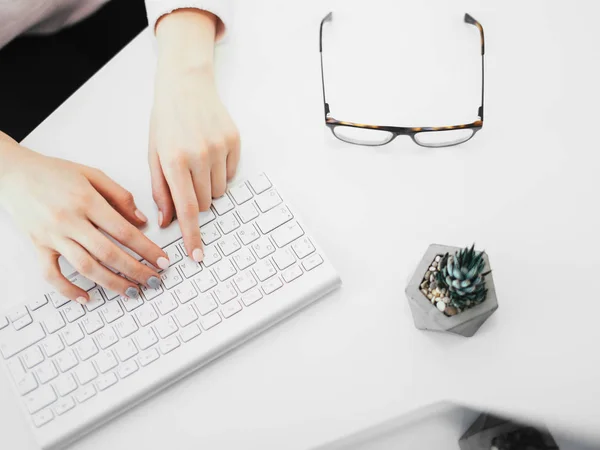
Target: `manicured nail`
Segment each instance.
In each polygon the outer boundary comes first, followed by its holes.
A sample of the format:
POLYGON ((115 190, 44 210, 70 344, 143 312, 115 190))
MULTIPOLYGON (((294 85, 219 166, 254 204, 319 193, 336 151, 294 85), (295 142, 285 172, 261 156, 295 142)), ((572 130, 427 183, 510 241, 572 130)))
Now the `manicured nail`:
POLYGON ((86 304, 88 300, 84 297, 80 296, 81 297, 77 297, 76 300, 79 304, 86 304))
POLYGON ((158 215, 158 225, 162 227, 164 216, 162 212, 162 211, 159 210, 158 215))
POLYGON ((141 221, 145 223, 148 219, 147 218, 140 210, 136 209, 135 212, 136 217, 141 220, 141 221))
POLYGON ((202 251, 203 250, 198 248, 193 250, 192 255, 193 260, 197 262, 201 262, 202 261, 204 257, 204 252, 202 251))
POLYGON ((153 276, 149 278, 147 282, 148 286, 149 286, 153 289, 158 289, 160 286, 160 281, 157 277, 153 276))
POLYGON ((160 256, 157 261, 157 266, 162 269, 164 270, 168 269, 170 265, 170 262, 167 258, 160 256))
POLYGON ((133 298, 134 299, 138 297, 139 295, 138 291, 137 289, 133 287, 128 287, 125 293, 129 298, 133 298))

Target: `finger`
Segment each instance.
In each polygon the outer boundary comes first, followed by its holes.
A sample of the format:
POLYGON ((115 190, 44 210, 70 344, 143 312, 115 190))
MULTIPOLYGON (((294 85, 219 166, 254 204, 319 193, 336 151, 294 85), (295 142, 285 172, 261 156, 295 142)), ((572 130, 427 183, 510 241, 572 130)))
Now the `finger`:
POLYGON ((87 292, 70 282, 61 272, 59 262, 60 254, 48 248, 43 248, 38 250, 39 259, 41 264, 45 280, 55 288, 60 294, 69 299, 77 302, 84 305, 89 299, 87 292))
POLYGON ((160 227, 166 227, 172 222, 174 213, 174 206, 169 186, 165 178, 159 158, 157 153, 153 151, 149 153, 149 163, 151 175, 152 189, 153 198, 158 208, 159 214, 158 222, 160 227))
POLYGON ((160 279, 158 273, 146 265, 137 260, 120 248, 92 225, 89 223, 82 228, 72 238, 89 252, 94 257, 105 265, 114 269, 136 282, 150 287, 156 290, 160 285, 160 279))
POLYGON ((236 138, 233 142, 230 148, 230 152, 228 153, 226 163, 227 181, 230 181, 235 175, 239 163, 240 157, 240 149, 241 145, 239 135, 236 134, 236 138))
POLYGON ((132 250, 154 266, 163 269, 169 268, 170 263, 167 255, 163 250, 150 240, 137 228, 127 221, 102 198, 98 197, 88 212, 88 219, 95 225, 126 247, 132 250))
POLYGON ((211 170, 208 163, 201 162, 196 164, 191 168, 193 185, 198 205, 200 211, 208 211, 212 202, 211 170))
POLYGON ((98 284, 108 289, 130 298, 136 298, 140 295, 137 286, 132 282, 114 273, 94 259, 83 247, 76 242, 69 239, 66 239, 58 244, 57 249, 81 275, 98 284))
POLYGON ((211 171, 211 176, 212 198, 218 198, 224 195, 226 190, 227 184, 227 179, 225 159, 216 163, 212 166, 211 171))
POLYGON ((133 224, 137 226, 141 226, 147 223, 147 218, 136 206, 133 195, 101 171, 93 168, 84 167, 83 172, 92 185, 108 202, 114 208, 126 219, 133 224))
POLYGON ((171 190, 179 223, 187 252, 195 261, 200 262, 204 257, 203 246, 200 233, 198 216, 199 212, 198 199, 197 201, 191 174, 187 169, 180 167, 180 168, 167 171, 165 175, 171 190))

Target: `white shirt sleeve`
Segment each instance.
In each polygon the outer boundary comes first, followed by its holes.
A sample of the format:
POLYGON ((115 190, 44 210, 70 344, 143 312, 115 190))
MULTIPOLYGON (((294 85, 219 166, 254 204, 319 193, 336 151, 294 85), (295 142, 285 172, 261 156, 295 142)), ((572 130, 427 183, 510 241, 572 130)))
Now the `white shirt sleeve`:
POLYGON ((183 8, 195 8, 207 11, 215 15, 220 21, 217 27, 217 39, 222 38, 231 23, 232 7, 231 0, 145 0, 149 26, 153 31, 159 18, 166 14, 170 13, 175 10, 183 8))

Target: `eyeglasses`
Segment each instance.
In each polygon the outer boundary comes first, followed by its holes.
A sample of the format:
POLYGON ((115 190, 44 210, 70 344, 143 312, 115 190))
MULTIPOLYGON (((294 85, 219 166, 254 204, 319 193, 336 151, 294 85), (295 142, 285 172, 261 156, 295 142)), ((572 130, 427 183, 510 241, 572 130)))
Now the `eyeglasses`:
POLYGON ((485 50, 484 33, 482 25, 469 14, 465 14, 464 19, 466 23, 474 25, 479 29, 481 41, 482 73, 481 96, 481 105, 478 110, 478 120, 468 124, 437 127, 403 127, 372 125, 337 120, 330 116, 330 106, 326 100, 323 66, 322 41, 324 23, 332 20, 332 11, 321 20, 320 29, 319 47, 321 59, 321 68, 325 123, 329 127, 336 138, 349 143, 370 146, 380 146, 390 142, 400 135, 409 135, 415 143, 421 146, 433 148, 438 147, 447 147, 464 143, 472 138, 483 127, 484 111, 484 58, 485 50))

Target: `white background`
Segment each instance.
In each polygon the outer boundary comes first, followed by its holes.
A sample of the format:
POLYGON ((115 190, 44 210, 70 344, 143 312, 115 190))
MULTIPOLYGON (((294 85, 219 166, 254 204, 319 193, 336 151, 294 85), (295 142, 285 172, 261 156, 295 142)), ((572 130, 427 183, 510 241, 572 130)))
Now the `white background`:
MULTIPOLYGON (((342 289, 90 435, 75 447, 85 449, 137 447, 151 449, 306 448, 324 443, 439 400, 448 399, 546 422, 552 430, 600 439, 597 296, 598 258, 598 113, 599 88, 597 5, 591 1, 441 1, 262 1, 238 2, 233 32, 218 50, 219 87, 243 135, 242 174, 262 167, 282 187, 343 278, 342 289), (430 242, 464 246, 474 241, 490 255, 500 308, 471 339, 416 331, 404 294, 405 285, 430 242), (335 20, 326 26, 324 45, 328 98, 334 118, 359 122, 422 126, 453 124, 476 119, 480 79, 478 31, 461 20, 467 11, 481 22, 486 32, 486 117, 484 128, 469 144, 449 149, 425 150, 403 137, 377 150, 337 142, 323 124, 318 45, 319 20, 332 9, 335 20)), ((33 149, 102 168, 134 193, 139 206, 155 221, 146 161, 147 127, 151 103, 154 56, 150 36, 144 33, 24 141, 33 149)), ((31 246, 4 215, 0 215, 2 303, 9 305, 45 292, 31 246)), ((0 382, 0 428, 11 449, 36 448, 6 382, 0 382)))

